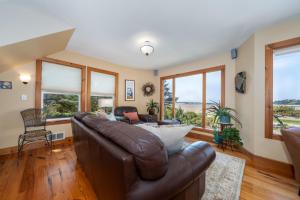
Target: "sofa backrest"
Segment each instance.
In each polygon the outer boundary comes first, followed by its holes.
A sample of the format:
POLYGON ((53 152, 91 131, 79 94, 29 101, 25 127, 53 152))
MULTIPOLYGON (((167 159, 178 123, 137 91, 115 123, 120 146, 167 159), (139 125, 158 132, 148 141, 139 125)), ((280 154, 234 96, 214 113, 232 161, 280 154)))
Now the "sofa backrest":
POLYGON ((71 120, 74 145, 77 157, 81 167, 85 173, 99 199, 106 199, 121 200, 126 199, 126 195, 139 178, 135 163, 134 156, 105 137, 87 126, 76 118, 72 118, 71 120))
POLYGON ((166 149, 162 142, 158 137, 151 133, 141 128, 121 122, 115 121, 102 120, 94 116, 88 115, 82 118, 82 122, 87 126, 91 128, 111 141, 117 145, 121 147, 134 156, 137 169, 141 178, 147 180, 155 180, 161 178, 167 172, 168 164, 168 158, 166 149))
POLYGON ((123 113, 126 112, 138 112, 137 108, 132 106, 118 106, 120 107, 116 107, 114 110, 114 115, 118 117, 123 117, 123 113))

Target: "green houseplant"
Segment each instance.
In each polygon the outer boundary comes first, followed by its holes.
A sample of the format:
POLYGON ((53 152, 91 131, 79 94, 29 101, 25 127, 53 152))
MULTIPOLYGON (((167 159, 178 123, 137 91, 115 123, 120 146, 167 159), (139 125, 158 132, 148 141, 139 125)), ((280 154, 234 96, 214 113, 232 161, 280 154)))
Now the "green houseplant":
POLYGON ((222 107, 220 103, 212 101, 212 105, 207 109, 209 114, 212 114, 214 118, 213 117, 213 122, 214 124, 219 123, 229 124, 231 121, 231 119, 237 123, 242 127, 242 125, 238 118, 233 114, 235 114, 237 113, 235 109, 227 107, 222 107))
POLYGON ((146 105, 147 109, 147 111, 149 114, 150 115, 154 115, 154 114, 159 112, 159 103, 155 102, 152 98, 146 105))
POLYGON ((242 139, 241 139, 239 130, 236 128, 224 128, 222 132, 223 141, 224 140, 228 142, 233 145, 238 147, 243 145, 242 139))
POLYGON ((288 125, 283 123, 284 122, 280 119, 280 115, 273 115, 274 119, 278 122, 278 126, 281 132, 282 129, 284 129, 288 128, 288 125))

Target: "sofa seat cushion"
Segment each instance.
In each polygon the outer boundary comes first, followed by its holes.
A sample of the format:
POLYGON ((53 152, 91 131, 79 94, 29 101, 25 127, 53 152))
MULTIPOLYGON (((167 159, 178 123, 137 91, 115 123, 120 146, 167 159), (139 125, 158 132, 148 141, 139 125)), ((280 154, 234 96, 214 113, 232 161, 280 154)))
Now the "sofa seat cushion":
POLYGON ((160 178, 165 175, 168 168, 168 159, 167 152, 164 145, 160 139, 156 136, 148 131, 136 126, 129 125, 125 123, 117 121, 102 120, 94 116, 88 115, 82 119, 85 124, 89 127, 93 129, 104 136, 109 139, 116 144, 120 146, 130 153, 134 155, 135 160, 137 168, 139 172, 141 178, 147 180, 155 180, 160 178))
POLYGON ((214 150, 208 143, 204 142, 195 142, 195 143, 188 145, 181 153, 175 154, 169 157, 169 167, 167 172, 163 178, 156 181, 149 181, 139 180, 132 188, 128 195, 128 200, 135 199, 151 200, 160 199, 169 199, 182 189, 193 183, 195 180, 201 176, 204 180, 205 171, 210 165, 214 160, 216 155, 214 150))

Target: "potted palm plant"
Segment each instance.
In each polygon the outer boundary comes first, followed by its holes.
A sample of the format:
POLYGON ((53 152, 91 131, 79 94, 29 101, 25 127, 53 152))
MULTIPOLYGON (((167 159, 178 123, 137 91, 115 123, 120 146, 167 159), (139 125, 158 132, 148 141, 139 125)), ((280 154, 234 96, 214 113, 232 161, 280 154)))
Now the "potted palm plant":
POLYGON ((274 119, 278 122, 277 126, 280 130, 280 131, 284 129, 288 128, 288 125, 283 123, 283 121, 279 118, 282 116, 278 115, 273 115, 274 119))
POLYGON ((231 119, 237 123, 241 126, 242 126, 241 122, 239 120, 234 114, 238 113, 237 112, 236 110, 232 108, 226 107, 221 106, 221 104, 217 102, 212 101, 212 105, 207 109, 210 115, 211 113, 214 117, 213 122, 214 124, 217 123, 229 124, 231 121, 231 119))
POLYGON ((155 102, 152 98, 146 105, 147 107, 147 111, 149 114, 150 115, 154 115, 159 112, 159 103, 155 102))

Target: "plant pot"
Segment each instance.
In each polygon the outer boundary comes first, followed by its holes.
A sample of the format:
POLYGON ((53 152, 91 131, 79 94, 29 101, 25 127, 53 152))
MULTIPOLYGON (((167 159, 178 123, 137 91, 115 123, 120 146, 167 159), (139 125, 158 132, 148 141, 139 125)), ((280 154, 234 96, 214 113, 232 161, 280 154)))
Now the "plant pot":
POLYGON ((149 109, 148 113, 150 114, 148 115, 155 115, 155 109, 149 109))
POLYGON ((228 124, 232 121, 231 120, 230 116, 226 115, 221 116, 219 118, 219 122, 224 124, 228 124))
POLYGON ((215 144, 222 144, 223 140, 223 136, 218 133, 214 134, 214 140, 215 144))

